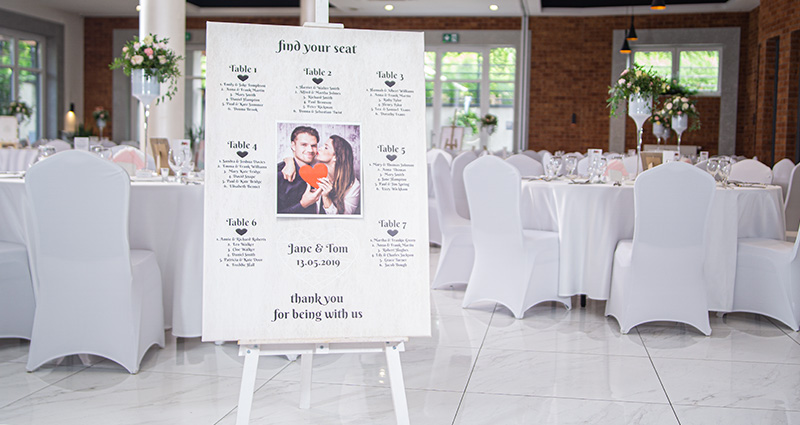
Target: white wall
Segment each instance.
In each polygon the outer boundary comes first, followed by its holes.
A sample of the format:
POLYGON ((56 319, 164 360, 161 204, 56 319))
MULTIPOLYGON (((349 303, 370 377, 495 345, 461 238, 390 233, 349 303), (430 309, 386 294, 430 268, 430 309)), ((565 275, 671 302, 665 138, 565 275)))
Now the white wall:
POLYGON ((68 111, 70 102, 75 103, 75 109, 77 116, 78 122, 82 122, 84 118, 82 114, 84 103, 83 99, 84 75, 84 21, 82 16, 57 10, 49 7, 42 6, 35 0, 3 0, 0 8, 13 12, 30 16, 36 18, 55 22, 64 25, 64 96, 62 102, 64 112, 68 111))

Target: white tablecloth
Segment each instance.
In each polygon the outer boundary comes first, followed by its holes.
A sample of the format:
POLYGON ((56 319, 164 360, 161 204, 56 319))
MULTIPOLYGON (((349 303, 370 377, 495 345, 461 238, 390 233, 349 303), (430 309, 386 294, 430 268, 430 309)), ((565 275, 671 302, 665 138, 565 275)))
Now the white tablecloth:
MULTIPOLYGON (((563 181, 523 181, 522 208, 524 228, 558 231, 560 243, 559 296, 584 294, 593 299, 606 300, 609 294, 614 251, 619 240, 632 239, 634 227, 634 204, 633 185, 614 186, 609 184, 597 185, 569 184, 563 181)), ((732 306, 736 261, 737 238, 758 237, 784 240, 783 194, 777 185, 764 188, 717 189, 712 207, 712 218, 708 231, 710 250, 707 254, 706 265, 709 311, 730 311, 732 306)))
MULTIPOLYGON (((203 236, 203 185, 183 185, 175 183, 151 183, 133 182, 131 186, 129 229, 130 245, 132 249, 147 249, 155 252, 162 276, 166 327, 171 327, 173 335, 184 337, 197 337, 201 335, 203 236)), ((24 182, 20 179, 0 179, 0 239, 27 245, 26 214, 26 199, 24 182)))
POLYGON ((11 171, 26 171, 31 163, 34 161, 38 154, 38 150, 26 148, 27 149, 2 148, 0 151, 0 173, 11 171))

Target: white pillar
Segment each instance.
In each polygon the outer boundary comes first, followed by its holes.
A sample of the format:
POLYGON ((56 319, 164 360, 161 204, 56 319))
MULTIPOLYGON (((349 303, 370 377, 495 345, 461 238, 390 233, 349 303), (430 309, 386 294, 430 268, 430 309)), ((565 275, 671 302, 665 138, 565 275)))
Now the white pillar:
POLYGON ((328 11, 329 5, 329 0, 300 0, 301 16, 300 26, 307 22, 328 24, 329 20, 329 15, 328 11))
MULTIPOLYGON (((152 33, 160 39, 169 38, 168 47, 174 51, 179 56, 186 56, 185 40, 186 24, 186 5, 185 0, 140 0, 139 35, 140 39, 152 33)), ((185 60, 180 60, 179 65, 181 76, 178 80, 177 85, 178 90, 171 100, 162 101, 160 104, 152 106, 149 121, 149 138, 157 137, 173 139, 183 139, 185 134, 184 124, 185 106, 184 94, 185 76, 185 60)), ((140 113, 140 134, 144 134, 142 129, 144 112, 142 107, 140 113)), ((161 91, 162 95, 167 89, 168 84, 162 84, 161 91)), ((142 136, 141 142, 145 142, 142 136)))

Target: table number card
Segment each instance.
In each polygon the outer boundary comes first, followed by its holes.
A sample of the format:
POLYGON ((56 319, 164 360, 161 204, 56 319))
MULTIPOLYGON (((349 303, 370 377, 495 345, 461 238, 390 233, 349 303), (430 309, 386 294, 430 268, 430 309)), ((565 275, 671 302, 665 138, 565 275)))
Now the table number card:
POLYGON ((424 41, 421 33, 209 23, 207 31, 207 87, 203 339, 272 342, 336 341, 367 341, 430 334, 424 73, 423 69, 424 41))

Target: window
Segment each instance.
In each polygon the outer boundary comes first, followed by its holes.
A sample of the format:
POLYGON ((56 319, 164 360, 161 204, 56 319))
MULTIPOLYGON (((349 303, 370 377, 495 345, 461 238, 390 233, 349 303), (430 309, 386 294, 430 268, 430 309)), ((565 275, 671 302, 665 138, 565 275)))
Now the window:
POLYGON ((449 46, 441 46, 435 50, 431 49, 425 53, 426 101, 427 108, 426 120, 433 145, 437 144, 440 127, 451 125, 457 110, 469 109, 480 116, 490 113, 497 116, 499 125, 490 139, 483 131, 477 135, 465 134, 465 149, 480 144, 494 150, 505 148, 511 151, 513 144, 513 126, 505 125, 514 121, 516 62, 516 47, 459 46, 457 50, 449 46))
POLYGON ((635 50, 633 59, 635 63, 654 70, 660 75, 671 80, 675 79, 682 85, 698 92, 698 94, 713 95, 720 95, 721 55, 721 48, 674 47, 654 48, 643 47, 635 50))
POLYGON ((205 112, 206 56, 205 47, 201 45, 186 45, 186 64, 185 103, 186 107, 185 111, 185 125, 187 135, 191 129, 192 134, 196 134, 204 129, 205 125, 205 112))
POLYGON ((20 124, 20 138, 32 141, 40 140, 42 128, 43 78, 44 66, 43 59, 44 39, 33 35, 0 28, 0 105, 6 105, 12 101, 16 100, 24 102, 32 107, 32 116, 20 124))

